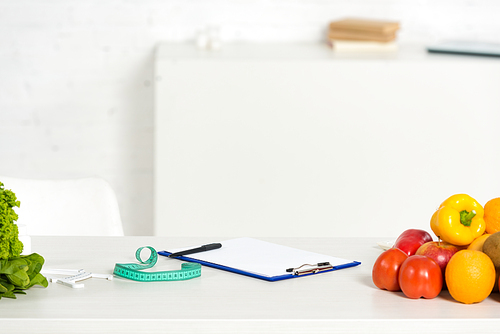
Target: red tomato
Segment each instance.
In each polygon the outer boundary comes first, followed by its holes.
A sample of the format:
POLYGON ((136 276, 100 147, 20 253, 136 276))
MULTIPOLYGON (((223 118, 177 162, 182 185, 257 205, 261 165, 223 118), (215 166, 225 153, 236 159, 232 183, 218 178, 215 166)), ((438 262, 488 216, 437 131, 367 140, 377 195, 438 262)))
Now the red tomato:
POLYGON ((399 281, 401 289, 406 296, 413 299, 417 299, 421 297, 429 299, 435 298, 441 291, 443 284, 443 277, 439 265, 433 260, 425 256, 419 255, 414 255, 409 257, 401 266, 399 274, 399 281))
POLYGON ((408 257, 404 252, 397 248, 393 248, 384 252, 379 256, 374 264, 372 272, 372 279, 374 283, 377 287, 381 289, 385 289, 389 291, 399 291, 400 287, 398 279, 400 267, 402 264, 408 257))

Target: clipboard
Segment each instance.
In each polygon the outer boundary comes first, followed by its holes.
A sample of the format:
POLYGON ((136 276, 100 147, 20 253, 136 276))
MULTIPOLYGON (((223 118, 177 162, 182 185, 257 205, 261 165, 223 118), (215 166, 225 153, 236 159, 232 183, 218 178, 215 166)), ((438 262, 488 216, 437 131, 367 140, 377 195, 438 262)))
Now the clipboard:
MULTIPOLYGON (((247 237, 220 241, 222 247, 214 250, 192 254, 188 256, 182 256, 176 258, 185 261, 198 263, 202 265, 272 282, 311 275, 343 269, 360 265, 361 262, 348 260, 298 249, 247 237)), ((195 245, 188 247, 166 251, 159 251, 158 255, 167 256, 178 251, 198 247, 195 245)))

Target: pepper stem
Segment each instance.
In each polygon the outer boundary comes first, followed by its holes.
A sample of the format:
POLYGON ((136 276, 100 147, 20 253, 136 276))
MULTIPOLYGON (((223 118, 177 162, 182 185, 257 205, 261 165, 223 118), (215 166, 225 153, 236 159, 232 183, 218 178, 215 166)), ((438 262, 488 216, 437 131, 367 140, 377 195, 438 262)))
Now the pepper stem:
POLYGON ((476 213, 473 209, 471 212, 464 210, 460 212, 460 222, 465 226, 470 226, 471 224, 471 220, 475 217, 476 213))

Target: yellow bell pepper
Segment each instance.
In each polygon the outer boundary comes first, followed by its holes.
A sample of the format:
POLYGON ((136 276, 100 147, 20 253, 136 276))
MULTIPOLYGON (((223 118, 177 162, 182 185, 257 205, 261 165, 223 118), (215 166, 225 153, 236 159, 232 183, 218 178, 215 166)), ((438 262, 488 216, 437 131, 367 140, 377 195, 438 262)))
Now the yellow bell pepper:
POLYGON ((469 244, 475 239, 484 233, 486 225, 483 218, 484 210, 482 206, 474 199, 468 195, 464 194, 458 194, 452 196, 443 202, 438 209, 433 215, 430 222, 431 228, 437 237, 451 244, 459 246, 464 246, 469 244))

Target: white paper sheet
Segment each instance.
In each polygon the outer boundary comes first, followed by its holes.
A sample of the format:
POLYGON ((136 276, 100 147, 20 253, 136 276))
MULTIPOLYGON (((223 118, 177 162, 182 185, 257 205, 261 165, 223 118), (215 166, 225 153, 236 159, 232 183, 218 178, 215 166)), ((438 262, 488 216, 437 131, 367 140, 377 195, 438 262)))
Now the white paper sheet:
MULTIPOLYGON (((264 276, 271 277, 288 274, 285 269, 298 267, 304 264, 308 264, 315 265, 321 262, 329 262, 333 266, 346 264, 354 261, 306 251, 246 237, 233 239, 219 242, 223 245, 219 249, 187 255, 186 257, 216 264, 264 276)), ((193 246, 169 250, 167 251, 172 253, 201 246, 202 245, 193 245, 193 246)))

